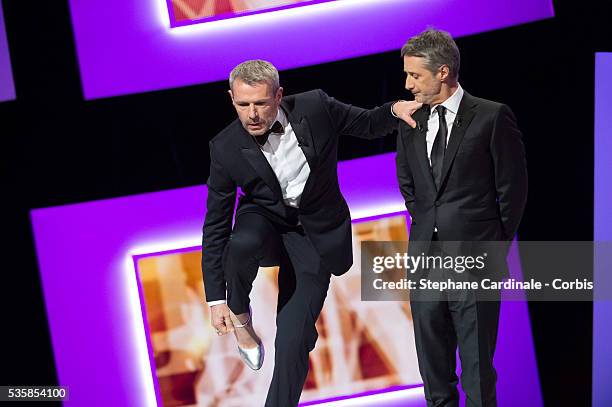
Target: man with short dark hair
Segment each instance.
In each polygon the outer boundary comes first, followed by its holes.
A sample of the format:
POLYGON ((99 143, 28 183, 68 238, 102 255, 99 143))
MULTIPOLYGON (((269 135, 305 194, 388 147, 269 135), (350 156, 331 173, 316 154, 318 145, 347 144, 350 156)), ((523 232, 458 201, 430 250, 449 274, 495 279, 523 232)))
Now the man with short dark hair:
MULTIPOLYGON (((415 100, 424 104, 413 116, 418 124, 415 129, 400 124, 397 147, 397 173, 401 191, 411 218, 409 252, 419 255, 421 251, 432 254, 433 247, 439 250, 440 242, 481 242, 500 241, 506 247, 514 238, 526 204, 527 184, 525 152, 515 117, 508 106, 472 96, 463 90, 458 81, 460 53, 451 36, 446 32, 430 29, 408 40, 401 52, 407 77, 406 88, 414 94, 415 100)), ((428 406, 459 406, 455 360, 458 345, 462 369, 461 380, 467 399, 467 406, 496 406, 496 375, 493 359, 497 336, 500 304, 498 292, 486 301, 479 301, 476 291, 462 292, 460 301, 450 298, 448 293, 426 296, 418 290, 410 293, 418 360, 428 406)), ((502 275, 507 274, 504 252, 500 262, 491 267, 502 275)), ((437 270, 423 270, 425 278, 432 278, 437 270)))
POLYGON ((338 186, 337 159, 339 136, 348 135, 369 139, 385 136, 397 128, 397 116, 415 126, 409 115, 421 105, 414 102, 388 103, 378 108, 367 110, 342 103, 317 90, 284 97, 276 68, 266 61, 254 60, 239 64, 230 75, 230 93, 238 118, 210 141, 210 172, 208 183, 207 213, 203 233, 202 265, 204 276, 206 298, 211 308, 211 322, 220 335, 234 330, 242 359, 252 369, 259 369, 263 362, 263 346, 252 328, 249 295, 259 266, 280 265, 274 371, 265 406, 288 407, 297 405, 309 368, 308 354, 314 347, 317 337, 315 323, 321 311, 331 276, 344 274, 353 263, 350 212, 338 186), (242 191, 232 226, 237 186, 242 191))

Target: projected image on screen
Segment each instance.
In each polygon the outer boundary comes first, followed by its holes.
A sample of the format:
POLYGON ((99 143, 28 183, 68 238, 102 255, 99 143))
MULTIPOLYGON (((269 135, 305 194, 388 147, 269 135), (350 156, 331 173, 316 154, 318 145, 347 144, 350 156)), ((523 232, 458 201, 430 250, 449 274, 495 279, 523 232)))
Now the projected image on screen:
MULTIPOLYGON (((246 406, 260 406, 264 403, 273 368, 278 267, 260 268, 251 296, 255 326, 266 347, 266 358, 263 368, 257 372, 249 370, 239 358, 234 337, 218 337, 211 328, 209 309, 205 304, 200 265, 201 253, 197 247, 185 251, 141 256, 136 259, 136 270, 141 289, 142 302, 146 315, 145 325, 148 329, 153 376, 156 381, 161 404, 165 406, 246 406)), ((405 216, 400 214, 374 220, 355 223, 353 227, 355 259, 353 268, 344 276, 333 279, 322 314, 317 322, 319 337, 316 347, 310 354, 310 369, 301 398, 302 402, 319 400, 332 397, 403 385, 420 384, 414 341, 409 302, 361 302, 360 297, 360 279, 359 254, 360 242, 366 240, 407 241, 405 216)))
POLYGON ((225 19, 250 14, 276 10, 284 8, 294 7, 335 0, 167 0, 168 4, 171 9, 171 21, 173 26, 191 24, 195 22, 201 22, 213 20, 225 19))

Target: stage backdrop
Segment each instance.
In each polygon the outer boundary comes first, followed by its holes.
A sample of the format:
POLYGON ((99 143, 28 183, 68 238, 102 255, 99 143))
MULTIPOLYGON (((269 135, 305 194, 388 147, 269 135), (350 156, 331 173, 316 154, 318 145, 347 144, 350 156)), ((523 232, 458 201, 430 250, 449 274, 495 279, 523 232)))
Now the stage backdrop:
MULTIPOLYGON (((275 269, 263 270, 253 296, 255 321, 269 351, 264 370, 256 373, 246 370, 239 360, 231 338, 219 338, 211 333, 200 277, 199 252, 207 189, 202 186, 37 210, 31 212, 36 246, 59 383, 70 387, 70 400, 64 405, 90 407, 99 406, 128 407, 151 406, 258 406, 269 380, 272 357, 276 292, 275 269)), ((419 384, 409 305, 400 302, 372 303, 360 302, 359 269, 354 267, 348 275, 334 279, 318 328, 321 336, 311 360, 312 369, 303 396, 304 401, 370 391, 392 392, 419 384)), ((354 222, 356 264, 360 265, 358 241, 372 239, 406 239, 404 204, 396 182, 394 153, 339 163, 340 185, 349 205, 354 222)), ((500 372, 499 385, 500 407, 542 406, 526 302, 505 302, 502 309, 496 363, 500 372)), ((514 277, 521 278, 517 249, 512 247, 509 265, 514 277)), ((369 405, 381 407, 380 397, 369 405)))
POLYGON ((12 73, 8 43, 6 35, 3 13, 2 3, 0 0, 0 102, 15 99, 15 92, 12 73))
MULTIPOLYGON (((177 22, 174 10, 179 8, 197 20, 202 11, 203 0, 171 0, 170 7, 167 0, 69 0, 84 96, 89 99, 178 87, 226 79, 233 66, 247 59, 267 59, 281 70, 399 49, 409 37, 432 25, 448 31, 457 37, 553 17, 552 0, 355 0, 315 1, 293 4, 301 7, 262 9, 260 1, 231 1, 221 7, 221 1, 203 1, 214 9, 203 14, 214 14, 217 6, 220 13, 216 18, 235 17, 172 28, 171 21, 177 22), (246 8, 257 13, 237 17, 234 11, 246 8)), ((402 69, 398 54, 398 72, 402 69)))
MULTIPOLYGON (((612 174, 612 53, 596 53, 595 58, 595 138, 594 209, 594 241, 607 242, 612 241, 612 185, 610 181, 612 174)), ((612 302, 604 293, 608 290, 599 287, 612 287, 612 254, 599 249, 595 253, 594 266, 594 278, 595 282, 593 326, 593 396, 592 403, 593 407, 606 406, 612 405, 612 388, 609 381, 612 374, 612 302)))
MULTIPOLYGON (((136 258, 136 270, 141 289, 141 304, 146 311, 145 324, 148 328, 149 346, 160 395, 164 406, 264 406, 268 386, 273 373, 276 302, 278 292, 277 267, 260 268, 251 296, 255 326, 266 348, 266 362, 261 370, 256 373, 247 368, 238 355, 233 334, 219 339, 210 325, 209 307, 202 301, 204 297, 201 267, 201 247, 163 253, 147 254, 136 258)), ((378 301, 368 302, 360 301, 360 243, 366 240, 406 242, 407 236, 406 214, 401 213, 355 223, 353 228, 355 261, 349 273, 332 281, 322 314, 317 322, 318 339, 317 346, 310 356, 310 370, 300 401, 313 401, 344 395, 403 386, 420 384, 409 302, 378 301)))

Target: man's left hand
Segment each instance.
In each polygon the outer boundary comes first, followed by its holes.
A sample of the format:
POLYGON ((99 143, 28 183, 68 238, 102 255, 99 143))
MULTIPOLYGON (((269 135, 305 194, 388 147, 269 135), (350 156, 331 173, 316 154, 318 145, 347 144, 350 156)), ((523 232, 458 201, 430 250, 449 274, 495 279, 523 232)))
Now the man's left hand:
POLYGON ((417 127, 416 121, 411 117, 417 110, 421 108, 423 104, 415 101, 399 101, 393 104, 392 109, 393 113, 399 118, 404 121, 413 128, 417 127))

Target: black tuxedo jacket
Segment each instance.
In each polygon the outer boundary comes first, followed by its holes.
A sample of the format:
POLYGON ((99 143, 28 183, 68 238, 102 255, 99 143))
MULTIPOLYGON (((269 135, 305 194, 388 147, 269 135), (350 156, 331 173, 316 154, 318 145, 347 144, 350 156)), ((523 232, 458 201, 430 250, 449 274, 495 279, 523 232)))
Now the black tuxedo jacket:
POLYGON ((421 109, 412 116, 419 124, 415 130, 400 122, 397 147, 397 172, 400 189, 412 219, 409 241, 415 242, 415 251, 426 251, 436 225, 440 241, 511 241, 515 235, 523 213, 527 194, 527 177, 525 153, 521 133, 517 127, 515 117, 508 106, 472 96, 465 92, 460 104, 445 153, 440 187, 437 191, 431 172, 426 147, 427 109, 421 109))
MULTIPOLYGON (((321 257, 321 261, 335 275, 346 273, 352 264, 352 248, 351 221, 348 207, 339 189, 337 174, 337 155, 339 135, 349 135, 371 139, 391 133, 397 129, 397 119, 390 114, 391 103, 371 110, 366 110, 342 103, 319 90, 284 97, 281 103, 310 167, 310 174, 301 196, 298 217, 306 234, 321 257)), ((281 189, 276 176, 253 137, 248 134, 237 119, 212 139, 209 146, 211 159, 208 187, 207 211, 203 232, 202 268, 204 276, 207 301, 225 299, 226 292, 222 261, 224 248, 230 236, 237 186, 241 189, 236 216, 246 212, 258 212, 280 223, 289 217, 289 211, 283 202, 281 189)))

